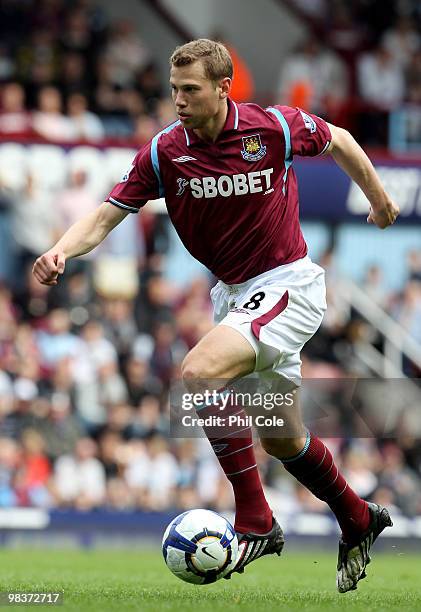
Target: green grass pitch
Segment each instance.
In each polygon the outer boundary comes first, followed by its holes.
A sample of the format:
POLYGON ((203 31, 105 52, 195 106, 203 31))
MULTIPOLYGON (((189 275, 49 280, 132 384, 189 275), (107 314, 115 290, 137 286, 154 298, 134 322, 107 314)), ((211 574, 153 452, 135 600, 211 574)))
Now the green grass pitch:
MULTIPOLYGON (((215 584, 206 586, 196 586, 185 584, 173 577, 166 567, 158 550, 76 550, 2 549, 0 553, 0 591, 64 591, 64 604, 55 609, 95 612, 134 610, 144 611, 217 612, 274 610, 278 611, 305 610, 348 610, 352 612, 394 610, 421 610, 421 555, 399 553, 386 555, 377 553, 368 569, 368 577, 361 582, 357 591, 342 595, 335 591, 335 553, 302 552, 286 552, 280 557, 266 557, 251 564, 243 575, 235 575, 231 581, 222 580, 215 584)), ((41 606, 24 606, 33 608, 41 606)))

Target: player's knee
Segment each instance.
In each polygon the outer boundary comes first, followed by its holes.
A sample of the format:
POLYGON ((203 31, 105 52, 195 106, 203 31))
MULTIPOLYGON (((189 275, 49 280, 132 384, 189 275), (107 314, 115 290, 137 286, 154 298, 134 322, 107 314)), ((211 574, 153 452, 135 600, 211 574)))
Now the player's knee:
POLYGON ((216 374, 213 370, 213 367, 210 359, 205 359, 199 355, 192 355, 189 353, 185 358, 182 364, 181 370, 183 382, 187 389, 192 392, 200 392, 208 387, 209 383, 216 374))
POLYGON ((261 444, 265 451, 270 455, 276 458, 280 459, 292 457, 300 453, 304 446, 306 441, 306 437, 299 437, 295 438, 261 438, 261 444))
POLYGON ((181 370, 183 381, 187 383, 188 381, 200 379, 201 377, 205 375, 205 368, 203 363, 201 360, 191 357, 189 353, 185 358, 182 363, 181 370))

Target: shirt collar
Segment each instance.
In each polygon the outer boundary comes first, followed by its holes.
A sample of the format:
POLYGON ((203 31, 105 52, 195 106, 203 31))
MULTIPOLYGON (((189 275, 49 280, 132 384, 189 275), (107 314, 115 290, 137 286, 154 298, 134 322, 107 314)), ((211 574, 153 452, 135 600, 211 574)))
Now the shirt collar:
MULTIPOLYGON (((232 100, 229 97, 227 101, 228 105, 228 111, 226 120, 223 128, 218 138, 224 133, 231 130, 237 130, 239 122, 239 112, 237 104, 232 100)), ((197 136, 192 129, 183 128, 185 134, 187 147, 204 141, 197 136)))

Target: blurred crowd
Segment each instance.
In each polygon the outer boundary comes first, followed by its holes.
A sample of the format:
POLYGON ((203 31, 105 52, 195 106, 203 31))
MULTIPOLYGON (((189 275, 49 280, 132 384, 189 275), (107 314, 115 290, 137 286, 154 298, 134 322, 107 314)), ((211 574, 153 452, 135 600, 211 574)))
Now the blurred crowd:
MULTIPOLYGON (((22 283, 2 283, 0 297, 0 506, 74 507, 85 510, 99 508, 155 510, 207 506, 220 510, 232 509, 232 494, 206 439, 177 439, 170 436, 170 384, 180 379, 180 365, 186 353, 213 324, 208 290, 215 280, 204 274, 182 288, 165 276, 165 238, 168 228, 166 215, 149 215, 144 251, 137 261, 136 284, 128 283, 125 289, 113 290, 113 284, 101 281, 97 259, 70 260, 57 288, 39 285, 30 274, 32 261, 28 259, 22 269, 22 283)), ((395 511, 411 515, 421 513, 421 437, 415 423, 397 414, 386 432, 358 434, 358 413, 347 404, 345 394, 333 390, 327 399, 319 398, 320 406, 329 410, 328 426, 316 422, 318 431, 336 453, 345 475, 360 494, 392 506, 395 511)), ((335 297, 334 255, 326 253, 320 262, 327 269, 329 309, 321 329, 305 348, 303 359, 303 378, 344 379, 354 376, 371 376, 354 355, 354 342, 375 331, 335 297)), ((421 329, 421 252, 409 253, 408 277, 402 280, 402 291, 390 295, 383 287, 381 270, 372 266, 363 280, 368 292, 408 330, 421 329)), ((311 510, 324 513, 327 509, 286 474, 281 465, 257 447, 258 460, 270 497, 285 511, 311 510)), ((382 386, 365 396, 376 416, 385 411, 382 386)), ((419 370, 412 366, 411 376, 419 376, 419 370)), ((115 267, 110 274, 122 273, 115 267)))
MULTIPOLYGON (((128 19, 110 20, 99 2, 92 0, 24 0, 3 0, 0 7, 0 134, 23 135, 59 142, 108 141, 123 140, 139 146, 150 139, 158 129, 175 118, 167 87, 154 59, 133 22, 128 19)), ((419 144, 421 140, 421 12, 417 0, 357 0, 351 3, 344 0, 293 0, 309 23, 309 33, 296 48, 279 61, 281 68, 278 91, 254 92, 253 77, 244 60, 229 41, 224 40, 233 55, 237 77, 234 94, 238 101, 276 102, 301 107, 349 129, 363 144, 388 146, 390 114, 404 107, 408 121, 408 140, 419 144)))
POLYGON ((110 22, 100 3, 87 0, 76 0, 72 3, 65 0, 3 0, 0 5, 0 134, 29 136, 60 142, 101 141, 105 139, 129 139, 135 144, 142 144, 151 138, 161 126, 170 123, 174 117, 172 103, 165 95, 155 62, 136 29, 134 23, 127 18, 110 22))
MULTIPOLYGON (((99 508, 156 510, 207 506, 220 510, 232 509, 233 496, 206 439, 177 439, 170 436, 169 388, 179 377, 182 358, 213 325, 209 291, 214 279, 204 273, 181 287, 165 274, 169 243, 168 217, 145 210, 136 219, 125 245, 136 245, 128 263, 109 262, 106 250, 68 264, 57 288, 39 285, 31 275, 32 262, 79 216, 99 203, 88 188, 83 170, 77 170, 64 191, 54 194, 54 208, 29 175, 23 192, 13 193, 0 183, 0 217, 8 222, 0 223, 2 260, 12 262, 0 282, 0 507, 27 506, 89 510, 99 508), (10 223, 11 233, 1 233, 10 223), (112 286, 118 276, 119 290, 112 286)), ((58 142, 104 141, 121 138, 141 145, 174 116, 171 101, 164 95, 154 60, 130 21, 110 21, 98 3, 82 0, 70 3, 63 0, 4 0, 0 5, 0 132, 11 137, 22 135, 58 142)), ((388 2, 378 21, 369 16, 377 2, 334 2, 324 14, 325 1, 319 0, 318 27, 329 25, 329 38, 311 37, 283 63, 280 99, 335 118, 341 117, 358 85, 359 122, 374 110, 379 118, 403 102, 421 103, 420 10, 415 2, 388 2)), ((350 484, 360 494, 408 515, 421 514, 421 442, 408 422, 397 417, 386 437, 352 437, 347 427, 355 418, 340 393, 335 393, 329 407, 338 426, 324 435, 350 484)), ((367 374, 355 353, 355 342, 376 334, 334 291, 337 278, 334 252, 327 252, 319 261, 327 271, 329 308, 322 327, 303 352, 303 377, 335 379, 367 374)), ((421 342, 421 252, 408 253, 408 272, 399 292, 391 294, 384 286, 384 271, 373 265, 361 281, 368 295, 421 342)), ((258 461, 270 498, 286 511, 326 511, 326 507, 287 475, 279 462, 267 456, 257 444, 258 461)), ((369 118, 367 139, 385 137, 369 118)), ((419 369, 407 362, 404 369, 409 376, 420 377, 419 369)), ((303 11, 312 4, 299 0, 303 11)))
POLYGON ((308 109, 350 130, 362 144, 388 146, 390 114, 404 107, 408 117, 408 140, 421 144, 421 8, 417 0, 318 0, 293 0, 294 4, 308 19, 312 33, 283 63, 280 81, 281 99, 292 105, 308 109))

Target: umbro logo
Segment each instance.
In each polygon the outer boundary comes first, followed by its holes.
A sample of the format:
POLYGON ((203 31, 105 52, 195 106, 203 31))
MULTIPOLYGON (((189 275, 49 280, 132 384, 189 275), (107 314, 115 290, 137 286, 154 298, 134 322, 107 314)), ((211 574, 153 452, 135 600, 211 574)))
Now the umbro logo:
POLYGON ((191 161, 197 161, 197 159, 193 157, 186 155, 176 158, 173 158, 172 161, 181 163, 191 161))

